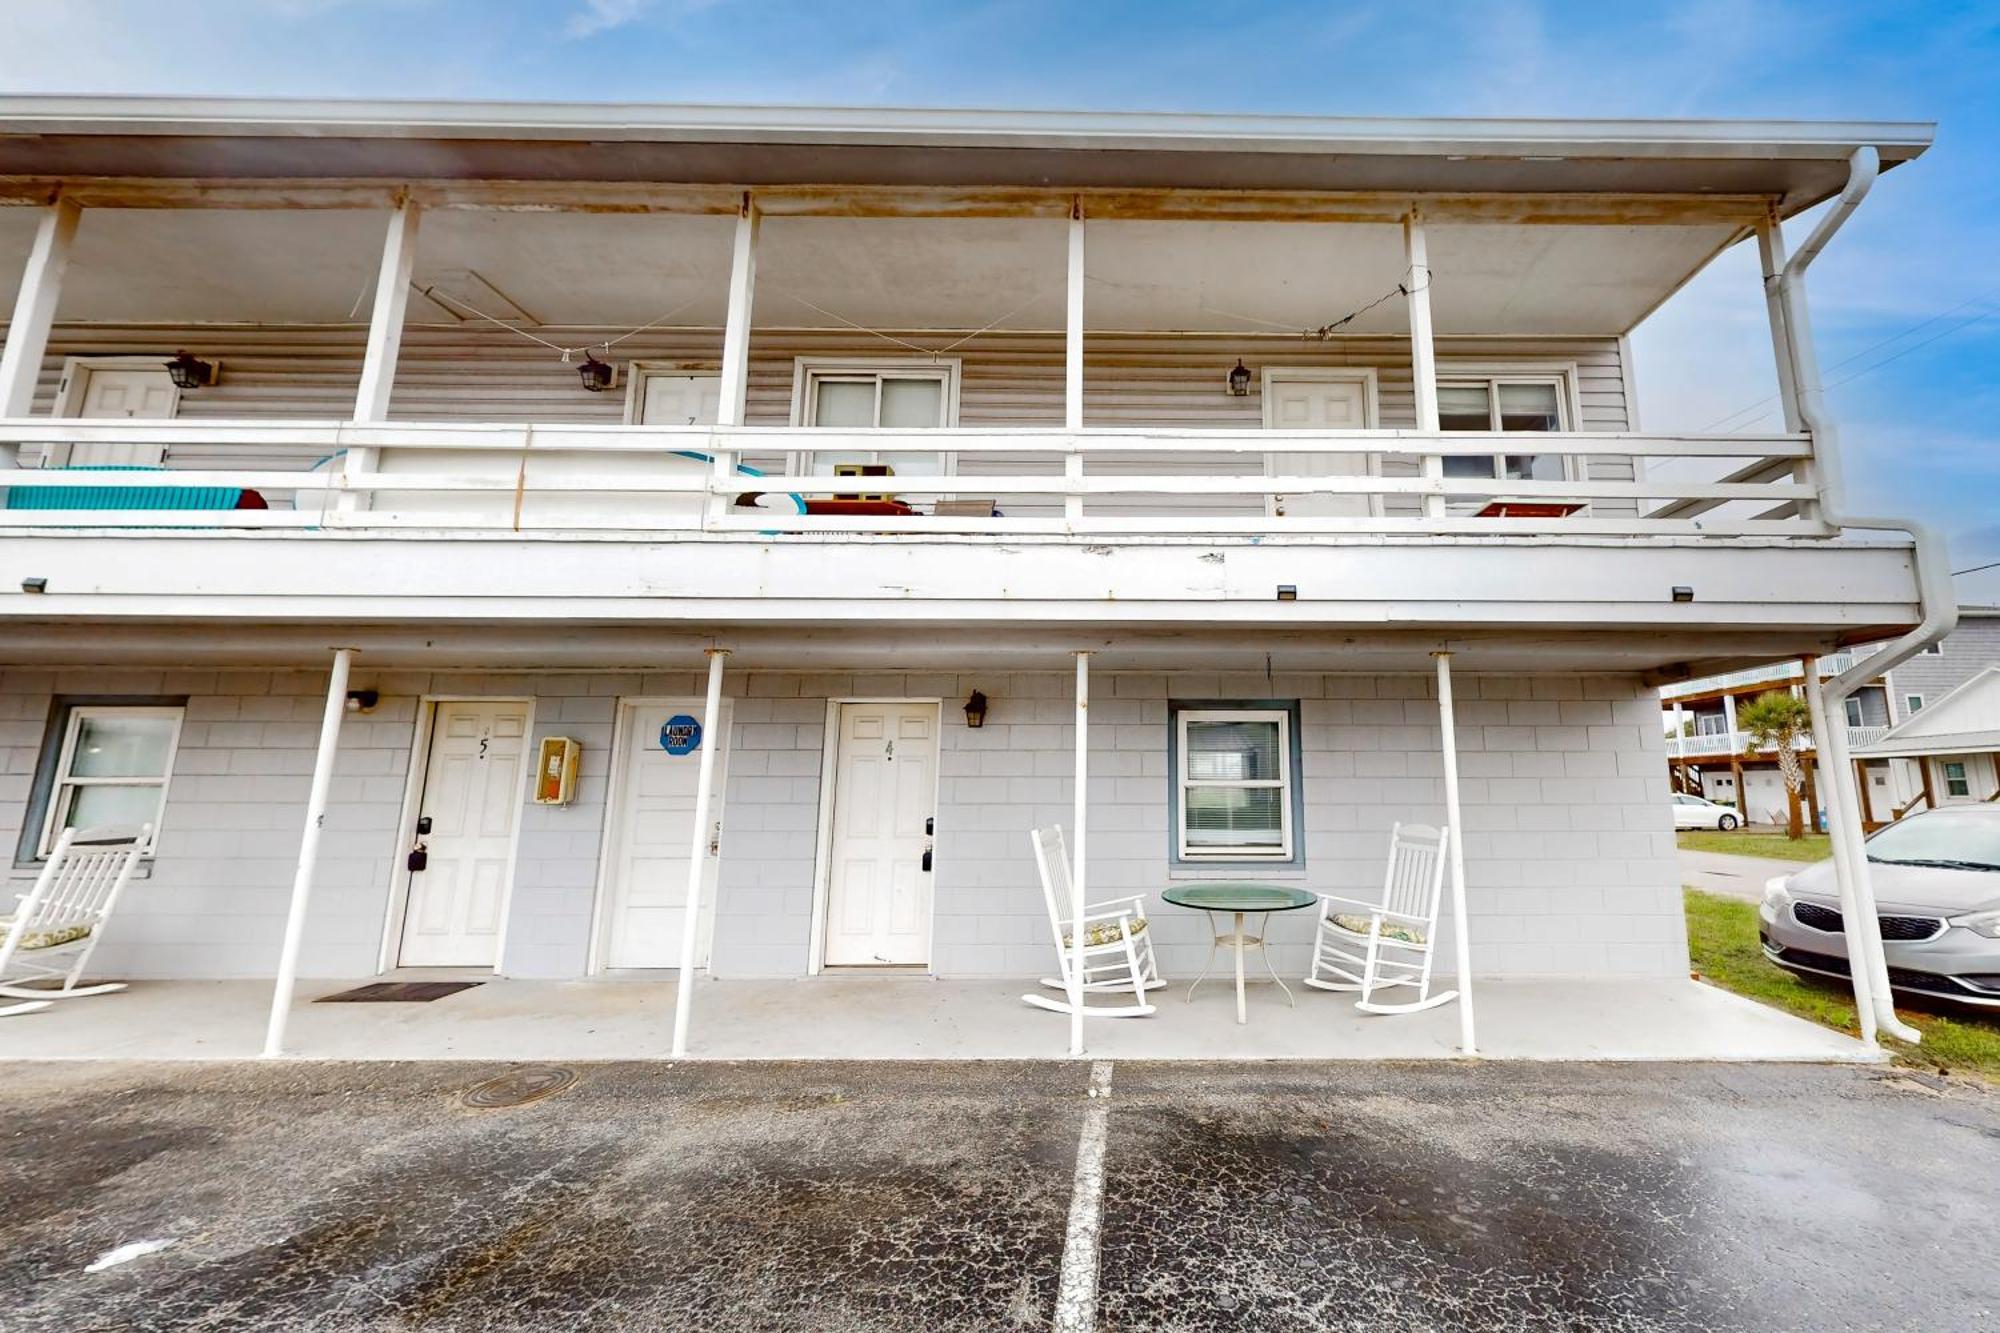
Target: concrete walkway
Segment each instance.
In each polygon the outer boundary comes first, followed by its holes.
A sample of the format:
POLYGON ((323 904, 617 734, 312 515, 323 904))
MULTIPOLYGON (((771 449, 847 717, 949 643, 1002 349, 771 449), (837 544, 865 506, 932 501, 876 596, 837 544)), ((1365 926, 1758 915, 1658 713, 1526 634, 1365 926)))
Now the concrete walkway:
POLYGON ((897 1333, 1477 1330, 1481 1333, 1987 1328, 2000 1304, 1990 1237, 2000 1233, 2000 1099, 1990 1090, 1898 1071, 1831 1067, 1075 1063, 593 1065, 566 1069, 373 1062, 17 1065, 0 1088, 0 1115, 15 1130, 0 1165, 0 1325, 9 1332, 514 1333, 524 1330, 897 1333))
MULTIPOLYGON (((690 1055, 714 1060, 1042 1060, 1067 1053, 1068 1020, 1020 1002, 1029 980, 941 981, 912 977, 824 977, 765 981, 699 980, 694 990, 690 1055)), ((429 1003, 311 1003, 352 983, 302 982, 290 1029, 289 1053, 335 1060, 662 1060, 669 1054, 675 989, 671 979, 568 982, 498 979, 429 1003)), ((1475 985, 1480 1056, 1515 1060, 1743 1060, 1866 1061, 1880 1056, 1852 1038, 1701 983, 1679 978, 1628 981, 1506 980, 1475 985)), ((1091 1057, 1163 1060, 1449 1060, 1458 1058, 1459 1016, 1455 1004, 1401 1016, 1365 1016, 1340 996, 1299 988, 1295 1007, 1268 981, 1248 988, 1249 1022, 1237 1025, 1231 987, 1210 982, 1188 1003, 1182 983, 1155 993, 1153 1017, 1089 1022, 1085 1040, 1091 1057)), ((61 1002, 48 1011, 0 1020, 0 1059, 221 1059, 254 1057, 261 1047, 271 983, 255 981, 135 981, 126 992, 61 1002)))
POLYGON ((1682 883, 1711 893, 1755 902, 1761 901, 1765 884, 1771 878, 1802 870, 1810 863, 1682 849, 1678 854, 1682 883))

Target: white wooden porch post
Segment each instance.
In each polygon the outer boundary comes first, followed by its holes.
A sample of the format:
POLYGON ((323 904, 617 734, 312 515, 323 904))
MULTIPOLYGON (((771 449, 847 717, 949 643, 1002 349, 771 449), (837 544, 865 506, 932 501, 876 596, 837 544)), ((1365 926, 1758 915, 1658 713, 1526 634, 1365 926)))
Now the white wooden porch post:
POLYGON ((719 723, 723 668, 729 649, 712 648, 705 650, 708 661, 707 691, 702 723, 704 733, 700 745, 691 842, 685 896, 683 935, 680 953, 671 1055, 678 1059, 686 1055, 693 982, 699 934, 700 898, 708 833, 716 748, 725 741, 715 733, 719 723))
MULTIPOLYGON (((4 346, 0 351, 0 418, 26 417, 30 411, 82 209, 74 201, 60 197, 43 211, 28 255, 4 346)), ((18 466, 17 446, 10 444, 0 448, 0 468, 18 466)))
POLYGON ((1788 433, 1802 430, 1797 386, 1793 371, 1793 361, 1790 350, 1790 337, 1779 280, 1786 263, 1787 254, 1780 224, 1774 210, 1756 226, 1763 286, 1780 390, 1784 428, 1788 433))
POLYGON ((1070 1013, 1070 1054, 1077 1057, 1084 1053, 1083 1007, 1085 998, 1084 977, 1086 939, 1083 918, 1086 903, 1089 668, 1089 652, 1076 652, 1075 755, 1072 861, 1072 954, 1069 991, 1070 1013))
MULTIPOLYGON (((1429 289, 1431 277, 1427 256, 1427 245, 1420 211, 1413 207, 1405 217, 1406 277, 1408 320, 1410 328, 1412 371, 1418 431, 1434 434, 1440 430, 1434 343, 1429 289)), ((1433 454, 1422 457, 1423 476, 1440 481, 1443 476, 1443 456, 1433 454)), ((1445 515, 1445 500, 1440 494, 1424 497, 1425 516, 1441 518, 1445 515)))
MULTIPOLYGON (((1067 241, 1065 371, 1065 429, 1073 435, 1082 430, 1084 415, 1084 313, 1085 291, 1085 236, 1082 203, 1073 199, 1067 241)), ((1074 478, 1083 476, 1083 458, 1073 438, 1070 451, 1065 459, 1065 475, 1074 478)), ((1082 495, 1070 495, 1064 501, 1065 518, 1073 522, 1083 516, 1084 503, 1082 495)))
POLYGON ((734 233, 731 268, 719 387, 718 425, 742 426, 746 410, 748 365, 755 282, 755 258, 759 227, 759 214, 751 194, 744 193, 734 233))
POLYGON ((1463 850, 1463 826, 1460 799, 1450 658, 1451 652, 1440 651, 1433 654, 1436 661, 1446 813, 1449 830, 1448 848, 1457 977, 1461 1053, 1467 1056, 1477 1055, 1463 850))
POLYGON ((262 1056, 271 1058, 283 1054, 284 1039, 295 988, 298 961, 343 717, 353 652, 351 648, 339 648, 334 655, 308 799, 301 841, 262 1056))
MULTIPOLYGON (((356 424, 380 423, 388 418, 414 265, 421 207, 406 196, 391 216, 385 233, 362 369, 353 414, 356 424)), ((348 447, 341 470, 347 477, 375 471, 378 451, 371 447, 348 447)), ((370 495, 346 490, 338 498, 337 509, 353 511, 372 507, 370 495)))

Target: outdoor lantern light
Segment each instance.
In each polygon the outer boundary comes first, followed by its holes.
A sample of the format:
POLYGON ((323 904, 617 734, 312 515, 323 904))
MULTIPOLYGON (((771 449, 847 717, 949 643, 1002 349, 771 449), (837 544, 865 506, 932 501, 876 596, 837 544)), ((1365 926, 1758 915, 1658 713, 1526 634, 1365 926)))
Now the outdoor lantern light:
POLYGON ((599 360, 586 351, 585 361, 578 368, 583 387, 590 392, 601 392, 611 387, 614 379, 614 367, 610 364, 599 360))
POLYGON ((216 378, 216 368, 214 364, 199 359, 183 350, 165 364, 172 383, 179 389, 192 389, 214 385, 216 378))
POLYGON ((22 593, 33 594, 46 594, 48 582, 47 577, 31 576, 24 578, 21 582, 22 593))
POLYGON ((379 703, 379 692, 373 688, 350 690, 345 695, 346 710, 356 712, 371 712, 379 703))
POLYGON ((1247 396, 1252 375, 1240 358, 1235 367, 1228 373, 1227 380, 1228 393, 1232 396, 1247 396))
POLYGON ((1691 586, 1681 585, 1675 585, 1671 591, 1672 601, 1678 603, 1692 603, 1695 599, 1694 591, 1691 586))
POLYGON ((1284 584, 1276 587, 1276 599, 1280 601, 1296 601, 1298 597, 1297 585, 1284 584))
POLYGON ((968 727, 974 729, 983 727, 988 707, 987 697, 980 691, 975 689, 971 693, 964 706, 964 710, 968 727))

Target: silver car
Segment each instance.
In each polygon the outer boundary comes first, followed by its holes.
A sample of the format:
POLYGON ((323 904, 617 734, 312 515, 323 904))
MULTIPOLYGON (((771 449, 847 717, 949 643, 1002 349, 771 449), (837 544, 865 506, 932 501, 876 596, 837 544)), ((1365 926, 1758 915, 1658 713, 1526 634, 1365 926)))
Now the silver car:
MULTIPOLYGON (((1891 987, 1975 1006, 2000 1008, 2000 805, 1938 809, 1885 826, 1866 841, 1891 987)), ((1795 973, 1848 978, 1848 958, 1833 864, 1830 860, 1768 881, 1760 910, 1760 935, 1766 957, 1795 973)))

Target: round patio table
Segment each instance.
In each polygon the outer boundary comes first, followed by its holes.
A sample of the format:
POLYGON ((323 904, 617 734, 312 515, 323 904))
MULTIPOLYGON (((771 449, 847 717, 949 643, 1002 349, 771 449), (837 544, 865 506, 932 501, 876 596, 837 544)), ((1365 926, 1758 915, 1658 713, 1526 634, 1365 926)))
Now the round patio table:
MULTIPOLYGON (((1217 949, 1227 944, 1234 950, 1237 1023, 1248 1023, 1244 983, 1244 953, 1249 947, 1264 951, 1269 913, 1301 909, 1314 904, 1317 896, 1304 890, 1276 884, 1244 881, 1200 881, 1177 885, 1162 892, 1163 899, 1169 904, 1205 912, 1209 917, 1213 940, 1207 965, 1189 988, 1187 1000, 1191 1002, 1196 988, 1208 977, 1217 949), (1245 930, 1245 917, 1260 913, 1266 920, 1255 936, 1245 930), (1226 913, 1233 915, 1233 929, 1225 933, 1215 929, 1215 914, 1226 913)), ((1267 969, 1295 1008, 1296 998, 1279 977, 1264 952, 1267 969)))

